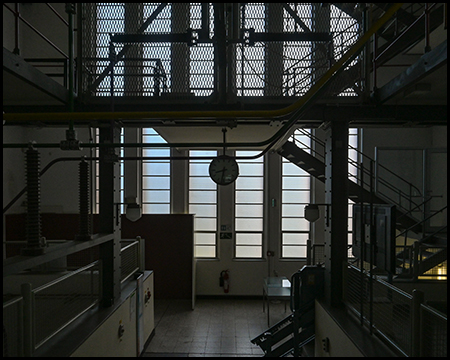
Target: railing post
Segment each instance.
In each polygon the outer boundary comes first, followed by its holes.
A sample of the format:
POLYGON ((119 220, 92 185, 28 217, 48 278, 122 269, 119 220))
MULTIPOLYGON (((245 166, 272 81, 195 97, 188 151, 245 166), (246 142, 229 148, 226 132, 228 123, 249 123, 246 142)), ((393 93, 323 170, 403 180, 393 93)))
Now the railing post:
POLYGON ((33 353, 34 348, 33 335, 33 326, 34 328, 33 319, 33 305, 31 287, 31 283, 23 283, 21 286, 21 292, 23 299, 23 339, 24 357, 31 357, 33 353))
POLYGON ((414 289, 412 293, 413 296, 412 301, 412 323, 411 346, 411 352, 410 356, 417 357, 415 356, 420 356, 421 328, 420 325, 420 309, 421 305, 424 301, 424 294, 421 290, 414 289))
POLYGON ((413 259, 413 264, 412 262, 413 270, 413 276, 416 281, 418 279, 416 278, 420 275, 419 272, 419 265, 420 247, 420 243, 419 241, 415 241, 413 245, 413 255, 412 253, 413 259))
POLYGON ((139 236, 137 236, 136 239, 139 243, 138 245, 139 261, 139 271, 144 272, 145 268, 145 239, 143 239, 139 236))

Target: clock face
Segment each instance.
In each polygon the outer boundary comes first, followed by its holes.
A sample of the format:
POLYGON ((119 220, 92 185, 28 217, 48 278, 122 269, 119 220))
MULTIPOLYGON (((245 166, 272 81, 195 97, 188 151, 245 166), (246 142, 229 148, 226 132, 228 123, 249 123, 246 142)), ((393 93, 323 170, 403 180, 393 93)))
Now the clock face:
POLYGON ((235 181, 239 174, 239 170, 238 165, 235 159, 231 157, 226 155, 221 155, 211 161, 209 168, 209 172, 211 179, 215 182, 220 185, 226 185, 230 184, 235 181))

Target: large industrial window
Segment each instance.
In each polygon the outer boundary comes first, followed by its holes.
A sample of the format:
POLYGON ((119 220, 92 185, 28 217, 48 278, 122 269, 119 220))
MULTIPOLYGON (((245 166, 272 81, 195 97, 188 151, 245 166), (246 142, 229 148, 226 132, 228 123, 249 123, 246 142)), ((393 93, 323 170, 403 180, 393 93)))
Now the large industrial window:
MULTIPOLYGON (((142 160, 142 212, 145 214, 152 214, 156 213, 163 214, 170 214, 170 160, 166 159, 158 159, 154 160, 142 160)), ((149 148, 143 148, 143 157, 153 157, 168 158, 170 155, 170 147, 151 147, 149 148)), ((156 143, 163 143, 167 142, 152 128, 144 128, 142 135, 142 142, 147 144, 156 143)))
MULTIPOLYGON (((238 160, 240 174, 235 183, 235 258, 261 258, 263 253, 263 216, 264 194, 264 157, 248 160, 238 160)), ((236 151, 236 156, 252 156, 260 153, 253 151, 236 151)))
MULTIPOLYGON (((218 210, 217 202, 218 198, 217 193, 217 184, 212 181, 208 171, 211 160, 191 159, 189 162, 189 213, 195 214, 194 223, 194 241, 195 247, 194 256, 200 258, 217 258, 217 208, 218 210)), ((194 157, 213 157, 217 155, 217 151, 209 151, 193 150, 189 152, 189 156, 194 157)))
MULTIPOLYGON (((290 161, 283 158, 282 162, 281 213, 281 258, 305 258, 307 254, 307 241, 309 237, 310 224, 304 217, 304 207, 310 203, 311 181, 311 175, 290 161)), ((310 152, 311 140, 307 135, 303 134, 300 130, 296 130, 291 138, 296 144, 306 152, 310 152)))

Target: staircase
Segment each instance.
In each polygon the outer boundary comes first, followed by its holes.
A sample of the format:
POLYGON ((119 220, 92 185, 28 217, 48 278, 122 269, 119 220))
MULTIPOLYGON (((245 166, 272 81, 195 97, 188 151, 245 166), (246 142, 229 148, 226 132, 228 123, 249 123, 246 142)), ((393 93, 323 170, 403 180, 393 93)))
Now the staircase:
MULTIPOLYGON (((391 174, 407 184, 411 189, 415 187, 415 193, 420 196, 413 197, 394 187, 388 182, 378 177, 374 179, 391 193, 396 194, 397 200, 378 191, 370 191, 370 176, 374 177, 367 168, 363 168, 350 158, 348 162, 355 166, 359 172, 363 172, 365 178, 362 186, 349 178, 348 183, 349 199, 356 203, 396 204, 396 228, 401 231, 397 236, 397 249, 401 247, 401 251, 396 250, 397 274, 401 277, 414 279, 447 260, 447 225, 432 234, 424 234, 424 224, 433 216, 444 210, 446 206, 432 215, 420 221, 410 214, 421 209, 426 201, 417 203, 416 199, 421 197, 420 190, 387 169, 391 174), (407 237, 419 239, 412 245, 407 245, 407 237), (401 245, 403 235, 406 241, 401 245), (402 205, 408 203, 408 208, 402 205)), ((301 135, 307 135, 315 145, 316 150, 296 140, 285 142, 278 151, 280 155, 321 181, 325 183, 325 163, 324 154, 325 144, 307 132, 300 129, 301 135)), ((375 162, 365 155, 360 153, 369 162, 375 162)), ((357 150, 351 146, 351 150, 357 150)))
POLYGON ((276 357, 287 356, 292 354, 296 357, 300 355, 300 350, 315 339, 315 299, 321 297, 324 292, 324 268, 320 266, 313 266, 307 265, 291 276, 291 284, 290 307, 293 313, 288 316, 250 341, 259 346, 264 351, 265 357, 276 357))
POLYGON ((291 314, 250 341, 253 343, 261 347, 265 354, 264 357, 279 357, 286 356, 292 353, 297 341, 297 351, 315 339, 314 310, 314 301, 296 312, 291 314), (297 332, 296 336, 293 335, 297 332))
MULTIPOLYGON (((315 177, 320 181, 325 182, 325 165, 324 161, 310 154, 306 151, 298 146, 294 142, 288 141, 278 150, 279 154, 315 177)), ((348 184, 349 198, 356 203, 363 202, 369 203, 388 204, 392 202, 376 194, 371 194, 371 192, 348 178, 348 184)), ((399 224, 404 229, 409 228, 417 224, 417 220, 412 217, 408 214, 408 210, 397 207, 397 218, 400 222, 399 224)), ((414 231, 420 232, 422 228, 414 228, 414 231)))

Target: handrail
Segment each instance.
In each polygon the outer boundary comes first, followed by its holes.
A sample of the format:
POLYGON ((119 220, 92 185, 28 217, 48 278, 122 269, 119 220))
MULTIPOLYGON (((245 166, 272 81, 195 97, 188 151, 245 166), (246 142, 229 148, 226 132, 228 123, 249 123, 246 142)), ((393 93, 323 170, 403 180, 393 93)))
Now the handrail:
POLYGON ((370 39, 373 34, 377 31, 402 7, 403 3, 394 3, 374 24, 367 32, 363 34, 353 46, 335 63, 330 68, 309 90, 303 97, 286 107, 274 110, 240 110, 208 111, 161 111, 127 112, 84 112, 62 113, 40 113, 28 114, 24 113, 4 114, 3 119, 7 121, 66 121, 71 120, 75 121, 86 120, 114 120, 126 118, 129 119, 152 119, 156 118, 163 119, 196 118, 278 118, 289 115, 293 117, 273 136, 264 142, 262 146, 269 144, 286 133, 297 120, 300 111, 304 110, 305 105, 309 104, 337 74, 345 68, 346 64, 350 63, 359 53, 370 39))
POLYGON ((397 216, 397 220, 403 217, 404 216, 406 216, 413 212, 414 210, 418 209, 423 205, 424 205, 428 202, 434 197, 442 197, 441 195, 438 195, 434 196, 430 196, 425 200, 421 203, 416 205, 415 207, 411 209, 407 212, 403 214, 398 217, 397 216))
MULTIPOLYGON (((33 31, 46 42, 51 46, 58 52, 67 59, 68 59, 68 55, 67 55, 61 50, 52 42, 44 35, 26 20, 20 15, 19 11, 15 11, 9 7, 6 3, 3 3, 3 6, 7 8, 10 12, 12 12, 16 19, 19 19, 33 31)), ((50 5, 49 7, 54 13, 55 11, 50 5)), ((58 17, 60 17, 59 15, 58 13, 58 17)))
POLYGON ((396 238, 401 236, 414 228, 419 225, 420 225, 425 222, 432 218, 434 216, 441 212, 447 208, 447 205, 444 207, 432 214, 415 224, 406 229, 402 232, 397 235, 396 238))
MULTIPOLYGON (((440 228, 432 233, 421 239, 422 242, 424 242, 429 239, 435 236, 443 231, 443 230, 447 229, 447 225, 441 227, 440 228)), ((428 246, 427 247, 431 248, 434 246, 428 246)))
MULTIPOLYGON (((378 176, 377 178, 382 184, 391 189, 398 194, 402 198, 406 199, 410 204, 415 205, 413 209, 408 209, 404 207, 399 203, 395 200, 391 199, 386 195, 381 192, 376 192, 380 195, 394 202, 401 207, 406 210, 410 213, 414 209, 419 207, 424 204, 417 204, 411 199, 413 194, 408 194, 389 183, 389 182, 378 176)), ((302 129, 297 129, 301 134, 308 137, 322 148, 323 153, 325 148, 325 143, 309 132, 302 129)), ((415 189, 419 195, 417 196, 421 196, 421 191, 414 185, 392 171, 383 165, 380 164, 378 165, 408 185, 411 189, 415 189)), ((294 142, 300 143, 306 148, 311 151, 315 154, 319 155, 321 159, 324 159, 324 154, 318 151, 311 146, 309 146, 293 136, 294 142)), ((348 144, 348 148, 355 151, 359 154, 368 159, 370 162, 375 163, 375 160, 371 158, 358 149, 348 144)), ((349 163, 356 167, 359 171, 361 169, 360 163, 349 158, 349 163)), ((370 176, 370 172, 365 166, 362 170, 368 175, 370 176)), ((369 185, 365 181, 363 185, 369 185)))

